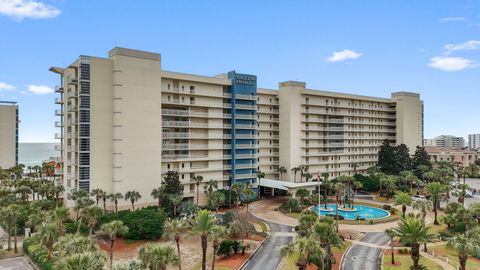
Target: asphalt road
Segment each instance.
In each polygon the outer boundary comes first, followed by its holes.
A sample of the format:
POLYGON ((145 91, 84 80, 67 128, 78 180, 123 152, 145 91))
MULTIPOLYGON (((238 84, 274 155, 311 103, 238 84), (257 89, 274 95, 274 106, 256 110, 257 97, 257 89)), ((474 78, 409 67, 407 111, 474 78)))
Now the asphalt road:
POLYGON ((29 264, 23 257, 19 257, 15 258, 8 259, 2 260, 0 260, 0 270, 33 270, 35 269, 31 266, 29 264))
POLYGON ((275 270, 283 258, 280 254, 280 249, 284 246, 291 242, 293 238, 291 235, 293 227, 288 226, 270 222, 266 222, 270 227, 271 237, 265 241, 262 247, 256 252, 248 263, 241 269, 248 270, 275 270))
MULTIPOLYGON (((342 270, 381 270, 381 256, 383 252, 383 249, 368 246, 364 246, 360 244, 355 244, 350 248, 348 252, 345 256, 342 265, 342 270)), ((389 242, 389 237, 385 233, 381 232, 374 232, 370 233, 366 233, 364 237, 360 239, 360 242, 364 242, 377 245, 382 246, 389 242)))

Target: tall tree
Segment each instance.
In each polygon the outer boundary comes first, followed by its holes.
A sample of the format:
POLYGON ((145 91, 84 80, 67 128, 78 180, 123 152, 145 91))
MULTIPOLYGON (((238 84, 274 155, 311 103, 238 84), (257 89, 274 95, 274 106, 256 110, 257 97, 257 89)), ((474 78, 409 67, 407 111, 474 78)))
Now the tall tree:
POLYGON ((120 193, 119 192, 111 194, 108 196, 111 202, 112 201, 114 203, 115 207, 115 213, 118 213, 118 201, 121 199, 123 199, 123 195, 120 193))
POLYGON ((283 166, 280 166, 278 171, 280 175, 280 180, 284 180, 283 179, 282 175, 287 173, 287 169, 283 166))
POLYGON ((258 193, 257 195, 258 199, 261 199, 261 179, 265 178, 266 174, 263 172, 259 170, 257 172, 258 185, 257 190, 258 188, 257 193, 258 193))
POLYGON ((395 194, 394 201, 395 205, 402 205, 402 216, 405 217, 407 208, 408 205, 409 207, 412 203, 412 200, 409 194, 405 192, 401 192, 396 195, 395 194))
POLYGON ((118 220, 113 220, 112 222, 106 223, 101 226, 102 231, 103 231, 109 236, 110 242, 110 247, 109 254, 110 264, 109 262, 110 269, 112 269, 113 257, 113 250, 114 244, 118 236, 125 235, 128 231, 128 227, 124 225, 122 221, 118 220))
POLYGON ((199 234, 201 238, 202 258, 202 270, 206 270, 206 255, 208 243, 208 238, 213 232, 215 227, 214 218, 210 214, 208 210, 201 210, 197 213, 197 217, 192 225, 192 229, 195 233, 199 234))
POLYGON ((176 255, 174 250, 172 247, 166 246, 164 247, 157 244, 149 243, 142 246, 139 250, 139 257, 144 267, 151 270, 166 270, 168 265, 176 266, 180 264, 180 258, 176 255))
POLYGON ((225 228, 221 226, 217 225, 215 225, 212 229, 210 235, 211 240, 212 238, 212 247, 213 251, 212 258, 212 263, 211 270, 215 270, 215 267, 216 255, 219 247, 220 237, 224 236, 226 232, 225 228))
POLYGON ((127 191, 125 194, 125 200, 127 201, 129 200, 132 206, 132 210, 136 210, 135 209, 134 205, 136 201, 137 201, 142 197, 140 193, 138 191, 132 190, 131 191, 127 191))
POLYGON ((88 223, 89 231, 89 236, 93 237, 94 232, 99 218, 103 215, 102 210, 97 206, 91 206, 84 209, 83 213, 88 223))
POLYGON ((179 270, 181 270, 181 259, 180 242, 182 238, 183 235, 188 227, 186 223, 182 220, 174 219, 169 219, 165 224, 165 235, 166 237, 174 240, 176 244, 177 249, 177 253, 179 260, 179 270))
POLYGON ((41 240, 41 244, 46 247, 48 251, 47 254, 47 259, 49 259, 50 260, 52 256, 53 246, 58 237, 57 228, 57 226, 53 223, 47 223, 45 222, 39 227, 38 234, 41 240))
POLYGON ((196 189, 196 201, 197 207, 199 204, 199 190, 200 186, 203 181, 203 176, 199 175, 193 175, 191 179, 195 185, 196 189))
POLYGON ((409 245, 411 248, 411 256, 413 264, 411 269, 416 270, 422 269, 419 264, 420 254, 420 244, 426 242, 430 240, 432 236, 429 232, 428 227, 423 226, 421 220, 413 216, 409 216, 401 220, 397 228, 395 228, 395 231, 403 245, 409 245))
POLYGON ((410 171, 412 166, 412 160, 410 156, 409 149, 405 144, 401 144, 397 146, 396 145, 394 153, 395 161, 395 172, 393 173, 397 174, 401 172, 402 171, 410 171))
POLYGON ((301 172, 302 170, 303 169, 299 166, 295 167, 294 166, 291 170, 294 174, 294 182, 296 182, 296 178, 297 172, 301 172))
POLYGON ((162 203, 165 197, 165 190, 163 186, 159 187, 152 190, 151 195, 154 199, 157 199, 158 203, 158 207, 161 207, 162 205, 162 203))
POLYGON ((395 261, 394 252, 395 254, 394 245, 394 239, 397 235, 397 233, 394 229, 390 228, 386 228, 388 229, 385 229, 385 233, 389 236, 390 240, 391 254, 391 264, 394 265, 395 265, 395 261))
POLYGON ((438 182, 432 182, 426 186, 426 191, 430 193, 433 205, 434 215, 434 223, 435 225, 439 225, 439 223, 437 217, 437 210, 439 205, 440 197, 441 193, 445 192, 446 190, 445 186, 442 184, 438 182))
POLYGON ((166 175, 163 180, 161 185, 165 187, 165 193, 168 194, 179 194, 183 193, 183 187, 181 183, 180 184, 179 176, 178 172, 174 171, 167 171, 166 175))
POLYGON ((464 234, 457 234, 449 239, 447 245, 448 246, 454 249, 457 253, 460 265, 460 270, 465 270, 469 254, 475 254, 476 250, 480 245, 480 241, 478 233, 473 230, 467 232, 464 234))
POLYGON ((320 269, 324 269, 323 264, 324 259, 325 255, 325 251, 317 244, 316 240, 312 237, 307 238, 303 237, 302 238, 298 238, 291 242, 280 250, 281 255, 285 257, 290 256, 294 254, 298 254, 297 260, 296 264, 299 270, 306 270, 309 264, 312 263, 316 265, 320 269))
POLYGON ((386 138, 382 144, 378 153, 378 162, 377 166, 379 167, 381 171, 387 174, 393 174, 397 172, 398 173, 396 166, 397 163, 395 159, 395 147, 391 146, 389 141, 386 138))

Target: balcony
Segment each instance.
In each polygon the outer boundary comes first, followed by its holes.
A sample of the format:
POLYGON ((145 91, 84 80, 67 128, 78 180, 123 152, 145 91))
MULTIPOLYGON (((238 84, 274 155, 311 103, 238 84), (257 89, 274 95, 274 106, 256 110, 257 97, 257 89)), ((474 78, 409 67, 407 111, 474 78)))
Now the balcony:
POLYGON ((256 120, 257 118, 257 116, 255 115, 240 114, 236 114, 235 118, 238 119, 252 120, 256 120))
POLYGON ((170 144, 162 144, 162 149, 165 150, 188 150, 189 146, 189 144, 187 143, 177 144, 171 143, 173 144, 168 143, 170 144))
POLYGON ((250 163, 252 164, 236 164, 235 167, 237 169, 248 169, 252 168, 252 169, 256 167, 256 164, 250 163))
POLYGON ((252 178, 256 178, 256 174, 236 174, 236 179, 245 179, 252 178))
POLYGON ((164 132, 163 131, 162 136, 164 139, 171 138, 185 138, 185 139, 189 138, 189 133, 187 132, 164 132))
POLYGON ((235 137, 237 139, 257 139, 257 135, 255 134, 236 134, 235 137))
POLYGON ((55 151, 62 151, 62 145, 61 144, 59 145, 55 145, 54 147, 55 151))
POLYGON ((162 126, 165 127, 188 127, 190 123, 187 121, 162 121, 162 126))
POLYGON ((223 128, 226 129, 231 129, 232 127, 232 125, 230 124, 223 124, 223 128))
POLYGON ((256 125, 240 124, 236 124, 235 127, 237 129, 256 129, 257 127, 256 125))
POLYGON ((56 86, 55 88, 55 92, 58 93, 63 93, 64 92, 64 88, 59 86, 56 86))
POLYGON ((256 158, 256 154, 236 154, 235 157, 237 159, 245 159, 256 158))
POLYGON ((227 98, 231 98, 232 96, 232 94, 230 93, 223 93, 223 97, 227 98))
POLYGON ((59 109, 56 109, 55 111, 55 115, 58 116, 63 116, 64 115, 63 110, 59 109))
POLYGON ((74 105, 68 105, 67 107, 67 111, 72 112, 73 111, 77 111, 78 110, 78 106, 74 105))
POLYGON ((58 104, 63 104, 64 102, 62 98, 55 98, 55 103, 58 104))
POLYGON ((61 121, 56 121, 55 123, 55 127, 59 128, 63 127, 63 122, 61 121))
POLYGON ((62 139, 62 138, 61 134, 57 133, 56 132, 54 138, 57 139, 62 139))
POLYGON ((256 100, 256 96, 254 95, 237 94, 236 95, 235 93, 235 97, 236 99, 249 100, 256 100))
POLYGON ((236 144, 236 149, 254 149, 258 146, 255 144, 236 144))
POLYGON ((250 105, 240 104, 236 104, 235 108, 238 109, 252 110, 256 110, 257 109, 255 105, 250 105))
POLYGON ((195 104, 193 103, 188 99, 183 100, 177 99, 162 99, 163 104, 164 103, 175 104, 182 104, 186 105, 195 104))

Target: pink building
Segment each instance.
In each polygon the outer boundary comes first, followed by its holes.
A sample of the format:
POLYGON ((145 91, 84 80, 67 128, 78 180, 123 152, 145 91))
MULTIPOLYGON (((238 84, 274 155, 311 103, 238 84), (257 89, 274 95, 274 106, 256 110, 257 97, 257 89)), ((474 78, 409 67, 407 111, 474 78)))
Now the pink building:
POLYGON ((429 156, 431 161, 445 161, 462 162, 463 166, 467 166, 470 164, 475 162, 478 158, 478 152, 466 149, 447 148, 439 147, 425 147, 425 151, 426 150, 429 156))

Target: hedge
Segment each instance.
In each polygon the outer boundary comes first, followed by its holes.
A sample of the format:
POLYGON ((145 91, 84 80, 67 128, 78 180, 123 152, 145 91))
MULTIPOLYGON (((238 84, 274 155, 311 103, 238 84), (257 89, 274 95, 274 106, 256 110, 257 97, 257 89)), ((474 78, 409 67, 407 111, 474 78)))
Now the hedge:
POLYGON ((139 209, 133 211, 127 210, 116 213, 108 213, 101 218, 98 223, 98 226, 116 220, 121 220, 129 228, 128 232, 124 237, 131 240, 154 240, 158 239, 163 235, 164 229, 164 224, 167 218, 166 214, 163 210, 156 207, 150 207, 139 209))
POLYGON ((31 259, 40 269, 45 270, 52 270, 54 269, 52 261, 47 259, 47 257, 48 251, 43 247, 41 245, 39 241, 34 239, 35 238, 28 238, 23 241, 23 247, 24 253, 28 255, 31 259))

